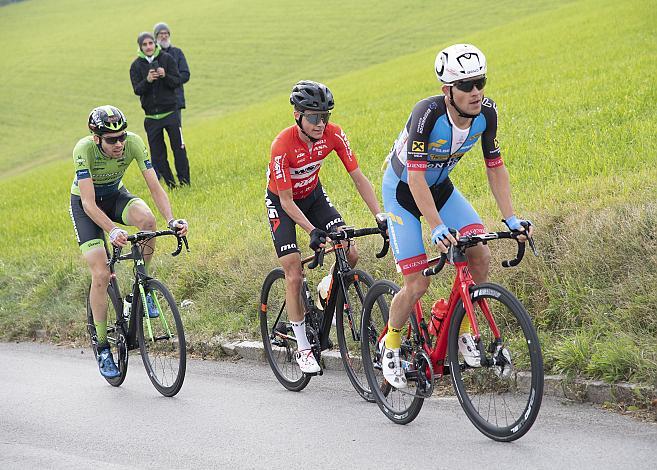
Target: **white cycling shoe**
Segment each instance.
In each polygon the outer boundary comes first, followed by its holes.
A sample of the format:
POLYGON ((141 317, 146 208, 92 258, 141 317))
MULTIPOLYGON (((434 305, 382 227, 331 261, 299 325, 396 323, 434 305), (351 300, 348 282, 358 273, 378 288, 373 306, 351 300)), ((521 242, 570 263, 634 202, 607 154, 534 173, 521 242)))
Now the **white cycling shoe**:
POLYGON ((403 389, 407 387, 407 382, 404 371, 401 365, 400 354, 400 349, 392 349, 385 347, 385 337, 380 343, 381 355, 381 362, 383 375, 387 382, 397 389, 403 389))
POLYGON ((475 343, 473 336, 469 333, 464 333, 459 336, 458 341, 458 348, 460 353, 463 357, 467 365, 471 367, 481 367, 481 362, 480 353, 475 343))
POLYGON ((307 349, 305 350, 297 351, 295 354, 295 358, 302 372, 307 374, 318 373, 321 369, 315 358, 313 353, 311 349, 307 349))

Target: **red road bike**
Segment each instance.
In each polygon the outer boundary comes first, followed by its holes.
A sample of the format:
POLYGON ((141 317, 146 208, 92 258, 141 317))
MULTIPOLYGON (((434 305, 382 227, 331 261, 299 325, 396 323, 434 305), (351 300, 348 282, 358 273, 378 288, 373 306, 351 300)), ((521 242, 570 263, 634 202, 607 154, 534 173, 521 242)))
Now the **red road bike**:
MULTIPOLYGON (((430 260, 423 274, 429 276, 437 274, 447 262, 455 267, 456 275, 449 299, 436 301, 426 322, 421 303, 417 302, 407 324, 402 330, 401 360, 408 384, 407 389, 395 389, 383 377, 381 366, 381 342, 387 330, 390 303, 400 288, 391 281, 383 280, 372 284, 364 301, 361 336, 361 349, 365 373, 377 404, 387 417, 397 424, 407 424, 417 417, 425 399, 433 395, 435 382, 444 376, 449 376, 461 406, 472 423, 486 436, 496 441, 512 441, 521 437, 530 429, 538 414, 542 398, 544 380, 541 348, 536 331, 528 314, 518 299, 506 289, 494 283, 475 284, 468 269, 465 250, 477 244, 499 239, 514 239, 518 244, 517 258, 501 263, 505 267, 517 266, 525 255, 525 243, 518 240, 522 232, 510 231, 460 237, 456 246, 450 248, 448 255, 430 260), (469 367, 458 350, 459 331, 465 318, 469 321, 469 328, 481 356, 481 367, 469 367)), ((532 238, 528 243, 536 256, 532 238)))

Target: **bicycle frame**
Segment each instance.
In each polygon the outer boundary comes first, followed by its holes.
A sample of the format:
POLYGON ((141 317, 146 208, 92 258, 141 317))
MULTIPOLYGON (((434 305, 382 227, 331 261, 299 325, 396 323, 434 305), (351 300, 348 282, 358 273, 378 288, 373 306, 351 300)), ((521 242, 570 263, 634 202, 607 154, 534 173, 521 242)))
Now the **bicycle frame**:
MULTIPOLYGON (((331 247, 321 249, 314 254, 301 260, 303 275, 302 288, 301 292, 305 317, 315 311, 313 296, 308 284, 304 268, 313 269, 323 263, 325 253, 336 253, 336 263, 333 269, 324 315, 317 334, 321 351, 329 349, 329 336, 336 307, 337 298, 335 286, 342 290, 344 296, 345 310, 354 340, 360 340, 360 331, 355 331, 351 307, 344 278, 354 272, 347 259, 346 255, 351 239, 364 236, 376 234, 383 235, 378 228, 355 229, 351 227, 343 227, 340 231, 329 234, 331 241, 331 247)), ((271 331, 275 336, 296 342, 295 338, 274 329, 271 331)), ((378 258, 384 257, 388 250, 388 239, 384 235, 384 246, 376 256, 378 258)), ((273 325, 277 325, 285 307, 284 303, 273 325)), ((267 308, 263 304, 261 308, 267 308)))
MULTIPOLYGON (((464 251, 468 246, 472 246, 477 243, 486 243, 491 240, 508 238, 517 240, 521 232, 494 232, 481 235, 463 237, 458 241, 466 244, 449 250, 449 263, 455 266, 456 274, 449 298, 446 316, 442 320, 435 344, 432 346, 427 324, 424 319, 421 300, 417 301, 412 310, 420 331, 420 337, 415 338, 429 358, 434 371, 434 375, 438 377, 449 373, 449 366, 444 364, 448 345, 449 329, 452 316, 457 308, 459 301, 463 304, 473 336, 481 355, 482 366, 490 365, 486 360, 484 346, 480 340, 481 336, 470 295, 471 290, 476 286, 468 268, 467 258, 464 251)), ((478 303, 495 337, 495 343, 501 343, 501 335, 485 299, 480 299, 478 303)), ((428 261, 429 266, 435 266, 424 270, 424 275, 430 275, 435 274, 440 271, 447 260, 446 255, 428 261)), ((525 242, 518 242, 518 251, 516 257, 512 260, 502 262, 502 267, 509 267, 516 266, 523 258, 525 251, 525 242)), ((377 340, 380 341, 387 332, 387 324, 377 340)), ((530 237, 529 242, 532 251, 536 254, 534 243, 530 237)), ((413 331, 410 324, 405 337, 409 338, 413 331)))
MULTIPOLYGON (((435 375, 439 377, 449 372, 448 367, 444 362, 448 345, 449 327, 452 317, 460 301, 462 302, 471 326, 473 336, 480 349, 484 346, 479 342, 480 335, 476 317, 474 313, 474 308, 470 296, 471 289, 476 285, 468 268, 467 259, 463 253, 456 251, 450 263, 454 265, 456 274, 448 301, 447 312, 441 323, 434 346, 431 342, 431 338, 423 314, 421 300, 414 305, 414 314, 419 325, 422 337, 418 339, 423 349, 429 357, 433 366, 435 375)), ((497 342, 500 338, 500 333, 486 302, 483 298, 479 302, 483 313, 486 318, 497 342)), ((433 265, 438 262, 439 257, 428 262, 433 265)), ((480 350, 482 359, 485 355, 480 350)))
MULTIPOLYGON (((138 299, 141 300, 141 304, 145 309, 147 304, 145 291, 148 287, 148 281, 153 278, 147 274, 141 246, 136 241, 141 232, 136 235, 129 236, 128 240, 135 239, 131 246, 131 254, 120 255, 120 249, 114 248, 113 255, 107 263, 110 270, 110 282, 108 286, 108 291, 113 290, 115 294, 115 301, 119 304, 114 306, 117 313, 116 326, 122 328, 126 341, 127 350, 133 350, 139 348, 137 333, 137 313, 138 299), (117 280, 114 265, 117 261, 134 260, 134 278, 132 288, 132 297, 130 317, 127 323, 123 315, 123 300, 117 280)), ((159 317, 168 336, 154 338, 149 315, 144 315, 149 338, 153 341, 172 337, 171 331, 164 314, 159 317)), ((178 249, 171 255, 176 256, 180 253, 183 241, 187 247, 187 240, 183 237, 178 239, 178 249)), ((154 236, 172 234, 171 230, 170 231, 154 232, 154 236)), ((158 299, 155 295, 153 299, 158 310, 162 310, 158 299)), ((107 254, 109 259, 109 253, 106 247, 107 254)))
MULTIPOLYGON (((336 286, 343 292, 345 301, 345 310, 348 314, 349 324, 356 339, 360 336, 360 332, 353 332, 353 318, 351 313, 347 290, 345 285, 344 278, 350 274, 353 270, 347 261, 346 252, 349 241, 335 243, 332 247, 325 250, 325 253, 336 253, 336 263, 332 271, 332 277, 328 292, 322 321, 319 332, 320 346, 322 351, 326 350, 329 346, 328 341, 336 306, 338 290, 333 287, 336 286)), ((304 270, 303 287, 306 299, 304 307, 307 315, 313 307, 312 293, 307 282, 304 270)), ((316 259, 315 255, 302 259, 302 267, 316 259)))

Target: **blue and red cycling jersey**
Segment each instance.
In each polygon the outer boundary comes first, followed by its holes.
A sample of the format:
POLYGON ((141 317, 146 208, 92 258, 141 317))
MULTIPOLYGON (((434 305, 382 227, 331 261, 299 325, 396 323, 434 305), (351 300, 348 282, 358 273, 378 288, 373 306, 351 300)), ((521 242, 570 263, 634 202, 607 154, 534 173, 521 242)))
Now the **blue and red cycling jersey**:
POLYGON ((480 114, 472 119, 469 129, 460 129, 455 127, 448 114, 444 95, 437 95, 422 100, 416 104, 405 126, 396 140, 389 156, 389 165, 383 177, 383 202, 387 213, 391 243, 398 268, 404 275, 422 270, 428 265, 422 237, 420 218, 421 214, 408 187, 408 171, 423 171, 441 219, 448 227, 458 229, 462 235, 484 233, 485 229, 479 216, 470 204, 452 184, 448 176, 459 161, 480 140, 486 167, 493 168, 503 165, 497 138, 497 107, 490 98, 483 98, 480 114))

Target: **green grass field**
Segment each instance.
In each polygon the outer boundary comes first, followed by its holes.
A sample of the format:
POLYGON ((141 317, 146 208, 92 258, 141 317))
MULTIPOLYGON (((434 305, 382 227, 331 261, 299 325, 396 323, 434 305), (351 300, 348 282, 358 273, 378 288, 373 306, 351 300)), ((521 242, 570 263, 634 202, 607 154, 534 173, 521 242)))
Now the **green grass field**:
MULTIPOLYGON (((128 82, 128 67, 134 56, 136 33, 165 18, 173 28, 173 42, 184 48, 192 70, 185 123, 194 187, 170 193, 176 214, 190 220, 192 252, 172 261, 162 250, 156 262, 157 274, 172 286, 176 297, 195 301, 184 317, 191 338, 198 341, 217 335, 236 337, 257 335, 256 307, 260 285, 267 271, 276 264, 262 202, 270 142, 280 129, 292 123, 287 94, 295 80, 309 78, 326 82, 337 96, 334 120, 346 130, 363 168, 379 192, 382 161, 417 99, 440 92, 432 68, 437 50, 460 40, 478 45, 490 60, 487 94, 497 102, 500 115, 499 141, 511 175, 517 212, 536 222, 541 256, 510 271, 495 267, 491 277, 519 294, 539 327, 548 371, 563 371, 612 381, 630 380, 654 383, 657 379, 657 347, 655 230, 657 223, 657 120, 656 103, 657 16, 649 1, 615 2, 609 1, 523 2, 480 2, 476 22, 453 4, 427 8, 426 2, 406 2, 403 10, 388 2, 332 2, 326 11, 309 13, 292 2, 193 2, 164 5, 157 17, 141 12, 129 2, 117 2, 123 18, 94 14, 90 4, 79 1, 44 2, 33 0, 0 8, 0 40, 8 52, 1 82, 10 93, 0 94, 0 215, 5 227, 0 238, 0 338, 27 338, 43 328, 54 341, 74 339, 83 335, 84 293, 88 277, 77 250, 68 213, 68 190, 73 173, 69 155, 73 145, 85 132, 85 117, 94 104, 114 103, 126 111, 132 130, 143 135, 141 110, 128 82)), ((451 175, 491 228, 500 230, 499 215, 489 191, 478 148, 451 175)), ((322 169, 322 182, 347 221, 362 226, 372 221, 336 158, 322 169)), ((399 280, 390 258, 374 262, 375 240, 361 244, 361 266, 376 276, 399 280)), ((136 167, 124 179, 131 191, 148 198, 136 167)), ((432 295, 444 295, 449 276, 443 276, 432 288, 432 295)), ((493 246, 496 267, 513 247, 493 246)))

